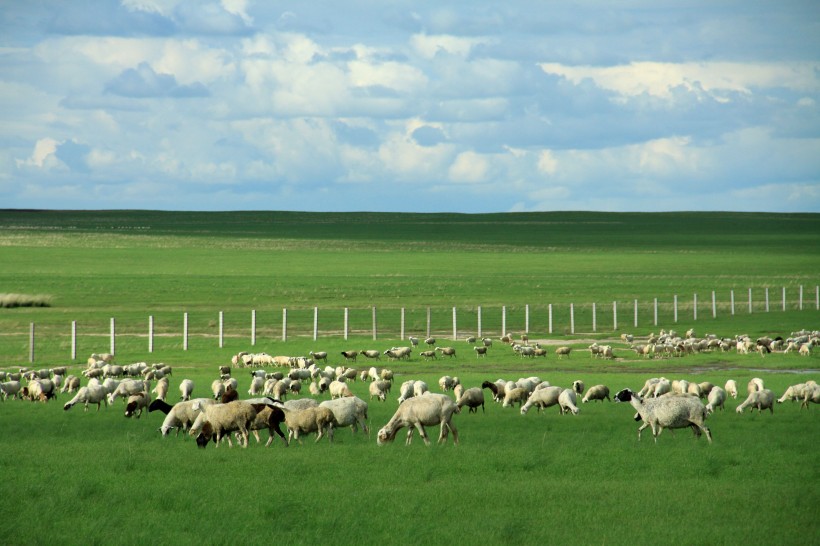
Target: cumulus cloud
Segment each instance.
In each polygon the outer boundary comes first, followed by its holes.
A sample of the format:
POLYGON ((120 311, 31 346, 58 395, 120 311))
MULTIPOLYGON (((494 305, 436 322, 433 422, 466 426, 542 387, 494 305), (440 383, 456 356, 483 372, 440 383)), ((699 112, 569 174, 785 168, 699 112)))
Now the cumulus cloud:
POLYGON ((106 83, 105 88, 106 92, 125 97, 136 98, 151 98, 160 97, 181 98, 204 97, 210 95, 206 87, 199 82, 189 85, 179 85, 173 75, 156 73, 148 63, 140 63, 137 67, 125 70, 120 75, 106 83))

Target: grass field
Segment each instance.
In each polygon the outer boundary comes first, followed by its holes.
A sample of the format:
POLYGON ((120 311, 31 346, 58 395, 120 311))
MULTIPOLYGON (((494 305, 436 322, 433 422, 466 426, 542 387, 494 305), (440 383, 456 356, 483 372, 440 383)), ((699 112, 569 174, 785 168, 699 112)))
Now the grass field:
MULTIPOLYGON (((108 351, 110 317, 117 317, 117 361, 164 362, 173 365, 172 394, 183 377, 193 378, 200 396, 234 352, 250 349, 250 310, 257 310, 257 351, 298 356, 312 350, 381 349, 398 344, 399 309, 406 308, 408 334, 423 334, 430 306, 434 335, 459 351, 455 360, 388 364, 399 378, 425 379, 434 391, 441 374, 458 375, 464 385, 534 375, 566 387, 574 380, 638 389, 652 375, 722 383, 761 376, 778 397, 788 385, 820 376, 819 356, 704 354, 672 359, 640 360, 617 339, 622 331, 642 336, 662 328, 728 335, 788 335, 793 330, 820 328, 813 290, 820 282, 820 215, 545 213, 489 215, 226 213, 0 211, 0 293, 46 296, 51 306, 0 308, 0 368, 69 366, 77 374, 89 353, 108 351), (462 337, 475 331, 477 306, 482 306, 484 332, 498 339, 502 306, 507 306, 507 331, 522 333, 526 305, 531 309, 530 339, 573 345, 572 359, 521 360, 497 342, 487 359, 477 360, 462 337), (603 363, 582 351, 593 339, 613 341, 617 358, 603 363), (77 361, 69 360, 71 320, 80 331, 77 361), (29 324, 36 323, 36 362, 28 364, 29 324), (155 316, 155 352, 147 352, 147 316, 155 316), (190 319, 189 350, 182 351, 181 323, 185 311, 190 319), (351 340, 340 333, 344 307, 350 308, 351 340), (312 340, 313 307, 320 307, 320 338, 312 340), (372 305, 378 308, 380 336, 370 336, 372 305), (459 308, 459 340, 452 341, 452 306, 459 308), (219 311, 225 318, 224 347, 217 344, 219 311), (287 307, 290 336, 282 342, 282 309, 287 307), (547 305, 554 305, 554 334, 547 334, 547 305), (633 300, 641 301, 639 328, 632 326, 633 300), (569 303, 575 304, 576 335, 569 334, 569 303), (719 294, 718 318, 711 318, 711 290, 719 294), (591 303, 597 304, 598 331, 591 332, 591 303), (661 300, 658 325, 653 324, 651 301, 661 300), (618 329, 612 328, 612 301, 619 302, 618 329), (679 322, 673 322, 671 300, 679 295, 679 322), (693 321, 692 294, 699 295, 698 321, 693 321), (754 313, 747 310, 747 289, 754 289, 754 313), (728 309, 728 293, 735 290, 736 315, 728 309), (765 288, 770 290, 770 312, 763 309, 765 288), (787 291, 787 311, 781 311, 781 288, 787 291), (804 286, 803 310, 796 298, 804 286)), ((16 524, 9 544, 205 543, 278 541, 284 543, 451 543, 469 538, 491 544, 567 540, 583 543, 820 543, 817 440, 820 427, 817 407, 800 411, 798 404, 777 405, 774 414, 735 414, 736 399, 708 420, 716 441, 695 440, 688 431, 664 432, 656 446, 647 434, 639 444, 631 405, 584 404, 578 417, 528 413, 488 403, 485 414, 455 416, 462 444, 425 447, 417 436, 412 446, 375 446, 375 432, 396 411, 397 388, 386 403, 370 402, 371 435, 337 431, 336 443, 198 450, 190 439, 161 438, 156 430, 163 418, 154 412, 138 420, 125 420, 120 404, 100 411, 62 410, 66 397, 48 405, 8 401, 0 406, 2 428, 0 514, 16 524)), ((248 372, 239 369, 240 391, 248 392, 248 372)), ((353 391, 367 401, 367 386, 357 381, 353 391)))

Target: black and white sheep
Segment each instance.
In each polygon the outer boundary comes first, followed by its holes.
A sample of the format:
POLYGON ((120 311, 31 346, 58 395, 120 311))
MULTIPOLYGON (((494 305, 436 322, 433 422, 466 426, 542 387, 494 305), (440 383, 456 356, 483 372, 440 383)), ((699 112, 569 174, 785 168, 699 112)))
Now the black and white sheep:
POLYGON ((460 411, 455 402, 446 395, 433 393, 429 393, 421 397, 408 399, 401 404, 396 412, 386 425, 379 430, 377 436, 377 445, 383 445, 394 440, 398 431, 405 427, 409 427, 406 439, 406 446, 411 444, 414 430, 418 430, 426 445, 431 444, 424 426, 440 425, 441 429, 438 442, 442 443, 446 441, 449 432, 452 432, 454 444, 458 444, 458 432, 452 421, 452 416, 460 411))
POLYGON ((143 410, 147 408, 151 400, 149 394, 145 392, 142 392, 135 394, 128 397, 124 414, 126 418, 134 416, 138 419, 141 417, 143 410))
POLYGON ((656 443, 659 436, 665 428, 692 428, 697 437, 704 433, 711 444, 712 438, 710 429, 704 425, 707 415, 706 408, 698 398, 688 395, 675 395, 671 394, 657 398, 644 399, 629 389, 623 389, 614 396, 615 402, 630 402, 639 414, 639 418, 643 420, 643 424, 638 428, 638 437, 640 441, 642 431, 650 426, 656 443))

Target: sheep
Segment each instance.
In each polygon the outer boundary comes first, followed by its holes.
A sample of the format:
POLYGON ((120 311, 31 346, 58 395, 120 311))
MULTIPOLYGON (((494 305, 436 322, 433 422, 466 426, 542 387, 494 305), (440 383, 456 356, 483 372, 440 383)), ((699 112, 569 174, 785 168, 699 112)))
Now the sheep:
MULTIPOLYGON (((257 415, 257 411, 253 405, 241 400, 237 400, 226 404, 202 404, 196 400, 192 405, 192 410, 200 411, 187 433, 195 438, 202 433, 206 440, 205 445, 212 436, 218 448, 223 438, 227 438, 230 448, 233 444, 230 437, 231 432, 238 431, 241 437, 239 443, 246 449, 248 445, 248 435, 250 427, 257 415)), ((198 444, 203 448, 203 444, 198 444)))
POLYGON ((503 389, 499 389, 497 385, 493 383, 488 381, 484 381, 481 386, 482 389, 487 388, 493 393, 493 400, 497 402, 502 401, 505 393, 504 393, 503 389))
POLYGON ((820 403, 820 387, 815 383, 806 387, 801 405, 801 410, 804 408, 808 410, 809 406, 808 407, 809 402, 816 403, 814 404, 820 403))
POLYGON ((179 388, 181 395, 180 399, 184 401, 190 400, 194 389, 194 384, 192 380, 188 379, 183 379, 180 384, 179 388))
POLYGON ((475 351, 477 358, 484 357, 485 357, 489 349, 485 346, 474 346, 473 349, 475 351))
POLYGON ((162 400, 157 399, 151 402, 148 407, 149 413, 155 411, 162 411, 166 416, 162 425, 158 430, 163 437, 167 436, 172 429, 177 429, 177 437, 181 429, 184 433, 195 420, 200 410, 194 410, 193 404, 199 402, 199 408, 205 405, 215 403, 213 399, 199 398, 186 401, 179 402, 173 406, 162 400))
POLYGON ((124 402, 125 402, 128 396, 136 394, 140 392, 150 392, 151 388, 149 380, 141 380, 125 379, 117 385, 115 389, 108 396, 108 403, 113 404, 117 397, 122 397, 124 402))
POLYGON ((383 369, 380 373, 380 378, 383 380, 388 381, 392 381, 394 375, 392 370, 387 369, 383 369))
POLYGON ((211 390, 214 399, 221 399, 222 395, 224 394, 226 389, 223 381, 219 379, 215 379, 211 385, 211 390))
POLYGON ((265 383, 265 381, 262 377, 254 376, 251 381, 250 387, 247 393, 251 396, 259 396, 263 394, 265 383))
MULTIPOLYGON (((274 434, 278 435, 282 440, 286 447, 288 445, 286 437, 281 429, 280 425, 285 421, 285 416, 284 411, 280 408, 275 406, 272 399, 268 398, 257 398, 244 401, 253 405, 257 412, 256 416, 250 425, 249 430, 254 436, 257 442, 260 443, 259 430, 268 429, 269 433, 269 437, 264 447, 269 447, 274 438, 274 434)), ((317 406, 315 400, 303 399, 304 402, 310 402, 317 406)), ((286 402, 286 405, 300 401, 295 401, 286 402)), ((238 434, 237 432, 237 441, 239 441, 238 434)))
POLYGON ((511 407, 517 402, 520 408, 527 399, 527 392, 524 388, 516 387, 506 392, 502 406, 503 407, 511 407))
POLYGON ((4 402, 10 395, 14 399, 19 398, 21 390, 21 385, 20 381, 7 381, 0 384, 0 390, 2 390, 2 394, 4 402))
POLYGON ((418 346, 419 342, 419 339, 416 337, 410 336, 407 338, 413 347, 414 347, 418 346))
POLYGON ((804 356, 809 356, 811 352, 812 347, 812 343, 810 341, 809 343, 805 343, 801 345, 798 351, 799 355, 804 356))
POLYGON ((435 345, 437 340, 433 337, 429 337, 424 340, 424 342, 430 347, 431 347, 435 345))
POLYGON ((465 340, 466 343, 469 344, 473 344, 476 342, 477 338, 474 336, 468 336, 465 340))
POLYGON ((238 391, 232 388, 226 388, 225 392, 221 395, 220 402, 224 404, 239 399, 239 395, 238 391))
POLYGON ((345 358, 346 361, 351 361, 351 360, 355 362, 359 352, 355 350, 351 350, 347 351, 341 351, 341 355, 345 358))
POLYGON ((443 356, 448 356, 452 358, 456 357, 456 349, 453 347, 445 346, 447 347, 436 347, 435 350, 440 352, 443 356))
POLYGON ((789 386, 780 399, 777 400, 777 403, 782 403, 787 400, 795 401, 796 400, 801 400, 804 398, 807 388, 811 382, 807 383, 801 383, 789 386))
POLYGON ((166 376, 158 381, 155 387, 151 392, 156 394, 157 399, 164 400, 166 399, 169 386, 169 381, 166 376))
POLYGON ((421 351, 419 354, 420 358, 421 357, 426 361, 428 361, 432 359, 437 359, 437 354, 435 350, 428 350, 426 351, 421 351))
POLYGON ((482 343, 485 347, 489 348, 493 346, 492 345, 493 342, 491 338, 482 338, 482 343))
POLYGON ((737 385, 736 381, 732 379, 728 379, 724 387, 725 390, 728 395, 732 396, 732 398, 736 399, 738 394, 737 385))
POLYGON ((459 383, 453 387, 453 392, 454 400, 458 400, 463 394, 465 389, 464 386, 459 383))
POLYGON ((582 394, 584 391, 585 386, 583 381, 581 380, 575 380, 572 384, 572 388, 574 392, 578 395, 582 394))
POLYGON ((764 383, 762 379, 758 378, 752 378, 747 384, 747 393, 750 394, 753 392, 759 391, 764 389, 764 383))
POLYGON ((467 389, 457 399, 456 404, 459 410, 466 405, 469 413, 477 413, 477 409, 480 405, 483 414, 485 412, 485 408, 484 404, 485 400, 484 396, 483 389, 475 387, 471 388, 467 389))
POLYGON ((353 396, 352 397, 342 398, 334 400, 326 400, 319 405, 328 408, 332 411, 334 418, 333 428, 350 426, 352 431, 355 433, 360 426, 365 434, 369 434, 369 429, 367 425, 367 418, 368 404, 363 400, 357 397, 353 396))
POLYGON ((327 363, 327 356, 328 356, 327 352, 323 351, 316 352, 310 351, 309 354, 314 360, 318 362, 320 360, 325 361, 323 362, 327 363))
POLYGON ((672 383, 668 380, 662 377, 655 385, 652 395, 652 397, 657 398, 661 396, 672 392, 672 383))
POLYGON ((226 392, 229 390, 238 390, 238 380, 235 378, 231 377, 223 380, 225 387, 226 392))
POLYGON ((106 393, 102 386, 96 381, 78 389, 76 396, 64 405, 64 410, 67 411, 69 410, 78 403, 83 403, 85 407, 84 411, 88 411, 89 404, 97 404, 98 408, 97 411, 99 411, 101 404, 107 405, 106 393))
POLYGON ((600 385, 595 385, 589 388, 583 398, 581 403, 586 403, 590 401, 599 400, 603 402, 604 399, 611 401, 609 388, 607 386, 598 384, 600 385))
POLYGON ((70 375, 65 378, 63 387, 60 392, 63 393, 67 393, 76 392, 80 387, 80 379, 74 375, 70 375))
POLYGON ((336 380, 330 383, 329 390, 332 399, 354 396, 352 392, 347 384, 341 381, 336 380))
POLYGON ((294 438, 301 444, 300 434, 308 434, 313 432, 317 432, 316 443, 327 433, 329 443, 333 441, 333 432, 334 416, 333 412, 330 408, 322 406, 313 407, 298 411, 288 409, 282 404, 277 402, 276 406, 281 408, 284 412, 286 426, 288 430, 288 444, 294 438))
POLYGON ((231 374, 231 367, 222 365, 218 367, 218 369, 220 376, 228 376, 228 378, 231 374))
POLYGON ((421 397, 409 399, 402 403, 387 424, 380 429, 377 434, 377 444, 381 446, 394 440, 399 430, 405 427, 409 427, 406 439, 405 445, 411 445, 414 430, 418 430, 426 445, 430 446, 430 441, 424 427, 439 424, 441 428, 438 443, 445 443, 449 432, 452 432, 454 445, 459 444, 458 432, 452 421, 453 414, 461 412, 459 408, 447 395, 431 393, 421 397))
POLYGON ((701 433, 705 433, 708 441, 712 443, 712 435, 710 429, 704 425, 707 414, 706 409, 699 399, 688 395, 669 395, 654 399, 643 399, 629 389, 623 389, 614 396, 615 402, 630 402, 644 422, 638 430, 638 440, 640 441, 642 432, 646 427, 651 427, 655 443, 664 428, 684 428, 691 427, 697 438, 701 433))
POLYGON ((701 391, 701 397, 708 397, 711 391, 715 386, 715 385, 710 382, 706 381, 708 382, 702 382, 698 384, 699 387, 701 391))
POLYGON ((428 385, 425 381, 417 380, 413 384, 413 396, 418 397, 423 395, 429 391, 428 385))
POLYGON ((415 380, 406 380, 400 387, 400 395, 397 400, 400 405, 406 400, 412 398, 414 395, 414 386, 415 380))
POLYGON ((564 356, 570 357, 571 349, 572 351, 571 347, 565 346, 561 346, 556 349, 555 352, 558 355, 559 359, 563 357, 564 356))
POLYGON ((361 354, 367 358, 370 359, 380 360, 381 352, 377 350, 363 350, 359 352, 361 354))
POLYGON ((751 408, 756 408, 760 414, 763 409, 769 409, 773 415, 774 395, 770 389, 762 389, 760 390, 750 392, 746 400, 737 407, 736 412, 741 415, 747 407, 751 408))
POLYGON ((726 391, 719 387, 713 387, 708 395, 706 409, 708 413, 713 413, 718 406, 723 412, 725 403, 727 396, 726 391))
POLYGON ((151 400, 149 394, 145 392, 142 392, 135 394, 128 397, 124 414, 126 418, 134 416, 139 419, 144 409, 147 408, 151 400))
POLYGON ((440 389, 445 392, 452 390, 457 383, 453 380, 454 379, 450 376, 445 375, 440 378, 438 382, 440 389))
POLYGON ((378 380, 380 381, 373 381, 369 386, 369 392, 371 401, 375 397, 382 402, 386 400, 387 393, 389 392, 390 387, 390 383, 386 381, 378 380))
POLYGON ((32 401, 38 401, 45 402, 56 395, 54 383, 50 380, 46 379, 33 379, 27 386, 22 388, 21 393, 23 398, 28 398, 32 401))
POLYGON ((555 405, 559 403, 559 398, 564 389, 556 386, 549 386, 534 391, 527 400, 524 405, 521 406, 520 411, 521 415, 526 415, 530 408, 534 406, 540 410, 555 405))
POLYGON ((402 359, 409 360, 412 352, 412 347, 393 347, 385 351, 384 354, 388 356, 390 360, 397 360, 402 359))
POLYGON ((575 391, 571 389, 564 389, 559 396, 559 405, 560 413, 562 414, 570 412, 574 415, 578 415, 579 411, 576 404, 576 400, 577 400, 575 391))
POLYGON ((643 387, 638 393, 641 398, 646 397, 654 393, 654 389, 657 384, 662 378, 651 378, 646 380, 643 387))

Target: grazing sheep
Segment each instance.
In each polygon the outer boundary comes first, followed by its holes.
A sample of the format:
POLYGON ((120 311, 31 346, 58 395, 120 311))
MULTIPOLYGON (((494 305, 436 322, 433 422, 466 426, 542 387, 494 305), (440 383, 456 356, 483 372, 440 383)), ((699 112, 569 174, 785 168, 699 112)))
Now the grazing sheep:
POLYGON ((475 387, 467 389, 457 398, 456 405, 460 409, 466 405, 469 413, 477 413, 477 409, 480 405, 484 414, 485 410, 485 406, 484 405, 485 401, 483 389, 475 387))
POLYGON ((773 409, 775 397, 772 391, 768 389, 759 390, 750 392, 746 400, 736 408, 736 412, 740 414, 748 407, 751 409, 754 408, 758 409, 759 414, 764 409, 769 409, 773 415, 773 409))
POLYGON ((244 401, 238 400, 225 404, 202 404, 196 400, 192 405, 192 409, 199 412, 188 433, 195 438, 202 433, 205 438, 205 444, 198 443, 203 448, 212 437, 218 448, 223 438, 227 439, 231 448, 233 444, 229 435, 233 432, 238 431, 240 435, 240 445, 247 448, 249 430, 258 413, 253 405, 244 401))
POLYGON ((250 387, 247 393, 251 396, 261 396, 263 393, 265 385, 265 379, 262 377, 254 376, 251 381, 250 387))
POLYGON ((341 355, 345 358, 346 361, 351 361, 351 360, 355 362, 359 352, 355 350, 351 350, 347 351, 341 351, 341 355))
POLYGON ((726 391, 719 387, 713 387, 709 393, 707 398, 708 402, 706 406, 707 413, 713 413, 718 406, 723 412, 725 403, 727 396, 726 391))
POLYGON ((125 379, 115 386, 117 387, 108 395, 108 404, 114 404, 114 402, 118 397, 122 397, 124 402, 126 401, 127 397, 142 392, 150 392, 151 388, 150 381, 144 380, 125 379))
POLYGON ((181 429, 184 433, 195 420, 200 410, 193 408, 194 403, 199 403, 198 408, 208 404, 214 404, 215 400, 204 398, 200 398, 191 400, 180 402, 172 406, 166 402, 158 399, 151 402, 148 407, 148 411, 151 412, 159 410, 166 414, 166 418, 161 426, 158 430, 163 436, 167 436, 172 429, 176 429, 176 435, 178 436, 181 429))
POLYGON ((413 384, 413 396, 418 397, 423 395, 429 391, 428 385, 425 381, 417 380, 413 384))
POLYGON ((488 347, 484 346, 475 346, 473 348, 476 354, 477 358, 480 357, 485 357, 488 351, 488 347))
POLYGON ((564 389, 556 386, 548 386, 543 388, 537 389, 530 396, 520 410, 522 415, 526 415, 530 408, 534 406, 539 410, 555 405, 559 403, 559 398, 564 389))
POLYGON ((597 400, 603 401, 605 398, 607 401, 611 401, 609 388, 607 386, 598 384, 600 385, 595 385, 589 388, 583 398, 581 403, 586 403, 590 401, 597 400))
POLYGON ((288 443, 295 438, 301 444, 300 434, 306 434, 317 432, 317 437, 315 441, 317 442, 327 433, 329 443, 333 441, 333 425, 335 418, 332 410, 322 405, 298 411, 290 410, 280 403, 275 404, 285 412, 285 421, 288 432, 288 443))
POLYGON ((411 336, 407 338, 408 340, 411 344, 414 347, 418 346, 419 343, 419 339, 416 337, 411 336))
POLYGON ((560 346, 562 347, 558 347, 555 351, 556 355, 558 355, 559 359, 563 357, 564 356, 570 357, 571 349, 572 351, 571 347, 565 346, 560 346))
POLYGON ((464 386, 459 383, 453 387, 453 392, 454 400, 457 401, 463 394, 465 389, 464 386))
POLYGON ((762 379, 758 378, 752 378, 747 384, 747 393, 750 394, 754 392, 759 391, 764 389, 764 383, 762 379))
POLYGON ((453 347, 436 347, 435 350, 441 352, 442 356, 456 357, 456 349, 453 347))
POLYGON ((382 380, 378 380, 372 382, 369 387, 370 399, 372 400, 375 395, 380 401, 385 401, 386 397, 390 390, 391 384, 390 382, 382 380))
POLYGON ((560 412, 562 414, 570 412, 574 415, 578 415, 579 411, 576 404, 576 400, 577 400, 575 391, 571 389, 564 389, 558 397, 560 412))
POLYGON ((458 382, 454 381, 453 377, 445 375, 440 378, 438 382, 439 386, 442 391, 447 392, 453 389, 458 382))
MULTIPOLYGON (((246 402, 252 404, 257 411, 256 417, 250 425, 249 430, 255 437, 257 444, 261 442, 259 435, 259 430, 267 429, 269 432, 269 437, 265 445, 268 448, 273 441, 274 434, 278 435, 282 440, 286 447, 288 445, 286 437, 280 426, 285 420, 285 415, 283 410, 275 405, 272 399, 268 398, 247 399, 246 402)), ((299 401, 290 401, 285 404, 291 404, 299 401)), ((316 401, 310 400, 309 401, 316 405, 316 401)))
POLYGON ((10 395, 14 399, 19 398, 21 390, 21 385, 20 381, 7 381, 0 384, 0 390, 2 390, 2 394, 4 402, 10 395))
POLYGON ((517 402, 520 408, 527 399, 528 395, 527 391, 523 388, 517 387, 506 392, 502 406, 503 407, 511 407, 517 402))
POLYGON ((220 399, 225 392, 226 388, 224 382, 220 379, 215 379, 211 385, 211 390, 214 399, 220 399))
POLYGON ((487 388, 493 393, 493 397, 494 401, 499 402, 503 400, 505 394, 504 390, 499 388, 496 384, 488 381, 484 381, 481 386, 482 389, 487 388))
POLYGON ((387 369, 384 369, 380 371, 380 378, 386 381, 392 381, 394 375, 392 370, 387 369))
POLYGON ((428 350, 426 351, 421 351, 419 354, 420 358, 421 357, 426 361, 428 361, 432 359, 437 359, 437 352, 434 350, 428 350))
POLYGON ((63 393, 67 393, 76 392, 80 387, 80 379, 74 375, 70 375, 65 378, 64 384, 60 392, 63 393))
POLYGON ((468 336, 465 340, 466 343, 469 344, 474 344, 476 341, 476 337, 474 336, 468 336))
POLYGON ((817 404, 820 403, 820 387, 816 383, 812 385, 808 385, 804 393, 803 399, 801 405, 801 409, 809 409, 809 402, 817 404))
POLYGON ((327 356, 328 356, 327 352, 323 351, 316 352, 310 351, 309 354, 313 359, 317 362, 321 360, 327 363, 327 356))
POLYGON ((80 388, 74 398, 63 406, 65 411, 69 410, 78 403, 83 403, 85 407, 84 411, 88 411, 89 404, 97 404, 99 412, 101 404, 107 405, 106 393, 102 386, 97 382, 90 383, 86 386, 80 388))
POLYGON ((732 396, 732 398, 736 399, 738 394, 737 385, 736 381, 732 379, 728 379, 724 387, 725 390, 728 395, 732 396))
POLYGON ((572 390, 578 395, 583 394, 585 386, 583 381, 581 380, 575 380, 572 384, 572 390))
POLYGON ((130 395, 127 400, 126 406, 124 414, 126 418, 134 416, 139 419, 144 409, 147 408, 151 400, 147 392, 141 392, 134 395, 130 395))
POLYGON ((401 404, 406 400, 412 398, 414 395, 414 388, 415 380, 406 380, 400 387, 400 395, 398 399, 398 403, 401 404))
POLYGON ((350 397, 354 395, 347 384, 341 381, 336 380, 330 383, 329 390, 332 399, 340 398, 345 397, 350 397))
POLYGON ((801 383, 789 386, 781 398, 777 400, 777 403, 782 403, 787 400, 795 401, 800 400, 802 401, 805 395, 807 389, 817 384, 811 381, 805 383, 801 383))
POLYGON ((657 383, 654 388, 652 397, 657 398, 661 396, 672 392, 672 383, 668 380, 662 377, 657 383))
POLYGON ((642 389, 638 393, 639 396, 643 398, 651 395, 654 393, 655 387, 659 381, 664 378, 651 378, 646 380, 642 389))
POLYGON ((424 342, 430 347, 431 347, 435 345, 437 340, 433 337, 429 337, 424 340, 424 342))
POLYGON ((377 350, 363 350, 359 352, 367 358, 370 359, 380 360, 381 353, 377 350))
POLYGON ((166 376, 159 380, 154 388, 151 392, 155 393, 157 395, 156 398, 165 401, 169 387, 169 381, 166 376))
POLYGON ((431 393, 424 396, 407 400, 401 404, 396 412, 386 425, 379 430, 377 436, 377 445, 383 445, 394 440, 398 431, 405 427, 409 427, 406 440, 406 446, 411 444, 414 430, 418 429, 418 431, 427 446, 431 443, 424 427, 440 424, 441 428, 438 443, 445 443, 449 432, 452 432, 454 445, 458 445, 458 432, 452 421, 453 414, 460 411, 456 403, 446 395, 431 393))
POLYGON ((33 401, 40 401, 45 403, 47 400, 56 396, 56 391, 54 383, 48 379, 35 379, 30 381, 28 385, 21 390, 21 394, 23 398, 27 398, 33 401))
POLYGON ((709 442, 713 442, 711 432, 705 425, 707 414, 706 409, 699 399, 688 395, 669 395, 654 399, 642 399, 635 393, 629 389, 623 389, 614 396, 616 402, 630 402, 644 422, 638 430, 638 438, 640 442, 642 430, 650 426, 656 443, 659 436, 665 428, 684 428, 691 427, 696 436, 700 437, 701 433, 705 433, 709 442))
POLYGON ((224 404, 234 401, 239 399, 239 392, 235 389, 226 387, 225 392, 221 395, 220 402, 224 404))
POLYGON ((714 384, 710 382, 702 382, 698 384, 698 385, 701 391, 701 397, 708 397, 708 396, 713 388, 714 388, 714 384))
POLYGON ((365 401, 357 397, 353 396, 334 400, 323 401, 320 405, 330 409, 334 417, 334 428, 350 426, 354 434, 360 426, 364 433, 368 435, 369 431, 367 424, 368 414, 367 416, 368 405, 365 401))
POLYGON ((482 338, 482 344, 486 347, 490 348, 491 347, 493 342, 491 338, 482 338))
POLYGON ((180 384, 179 388, 181 395, 181 400, 186 401, 190 400, 194 389, 194 384, 192 380, 188 379, 183 379, 180 384))

